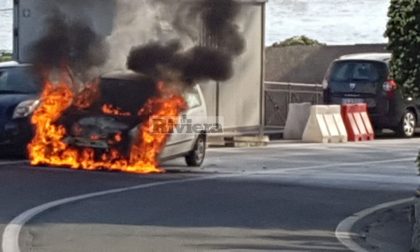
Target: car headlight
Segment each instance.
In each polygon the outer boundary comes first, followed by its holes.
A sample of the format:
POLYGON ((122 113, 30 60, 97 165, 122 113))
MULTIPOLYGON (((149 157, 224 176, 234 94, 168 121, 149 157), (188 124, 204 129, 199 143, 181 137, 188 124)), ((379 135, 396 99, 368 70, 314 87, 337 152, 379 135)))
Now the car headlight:
POLYGON ((13 119, 23 118, 27 117, 33 113, 38 106, 39 104, 39 100, 29 100, 27 101, 21 102, 15 109, 13 115, 13 119))

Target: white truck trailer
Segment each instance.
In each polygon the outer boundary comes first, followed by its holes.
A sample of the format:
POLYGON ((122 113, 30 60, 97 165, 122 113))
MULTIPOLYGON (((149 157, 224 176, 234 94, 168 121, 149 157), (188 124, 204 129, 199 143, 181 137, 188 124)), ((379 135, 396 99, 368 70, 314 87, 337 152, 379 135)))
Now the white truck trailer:
MULTIPOLYGON (((237 22, 246 42, 246 51, 236 59, 234 64, 235 72, 231 79, 223 83, 207 83, 202 85, 207 105, 209 117, 222 117, 224 123, 223 127, 226 135, 241 134, 264 135, 264 71, 265 31, 265 14, 266 0, 237 0, 242 4, 242 10, 237 22)), ((70 17, 85 20, 98 33, 105 36, 111 35, 115 25, 115 18, 118 12, 119 0, 18 0, 14 0, 14 58, 20 62, 27 62, 30 56, 31 44, 42 36, 45 18, 56 10, 54 6, 59 4, 61 12, 70 17)))

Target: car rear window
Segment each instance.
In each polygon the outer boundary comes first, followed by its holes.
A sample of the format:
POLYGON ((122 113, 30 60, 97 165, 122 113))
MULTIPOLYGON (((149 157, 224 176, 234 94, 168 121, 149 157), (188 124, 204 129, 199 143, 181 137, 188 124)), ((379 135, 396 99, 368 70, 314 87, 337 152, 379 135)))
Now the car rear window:
POLYGON ((41 89, 40 80, 33 73, 31 67, 14 67, 10 68, 0 68, 0 93, 14 93, 21 94, 19 93, 27 94, 38 93, 41 89))
POLYGON ((376 93, 378 86, 383 83, 386 79, 388 73, 386 64, 385 63, 370 61, 339 61, 334 63, 330 71, 329 82, 329 87, 331 92, 347 92, 370 93, 376 93))

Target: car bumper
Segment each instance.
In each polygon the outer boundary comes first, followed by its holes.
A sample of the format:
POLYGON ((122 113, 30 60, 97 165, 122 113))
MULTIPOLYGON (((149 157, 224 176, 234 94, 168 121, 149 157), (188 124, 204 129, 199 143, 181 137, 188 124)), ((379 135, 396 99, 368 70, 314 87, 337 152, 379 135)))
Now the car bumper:
POLYGON ((7 151, 13 151, 17 150, 22 151, 26 149, 26 147, 33 137, 34 131, 29 119, 25 118, 26 119, 11 120, 0 124, 0 150, 7 151))

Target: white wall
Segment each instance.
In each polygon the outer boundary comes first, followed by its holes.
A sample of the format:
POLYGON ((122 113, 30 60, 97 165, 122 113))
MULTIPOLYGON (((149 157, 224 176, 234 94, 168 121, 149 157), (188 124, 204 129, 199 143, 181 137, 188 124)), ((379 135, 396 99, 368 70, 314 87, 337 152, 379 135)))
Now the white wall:
POLYGON ((17 15, 15 17, 15 25, 18 29, 18 48, 16 48, 18 55, 18 60, 22 62, 28 61, 30 54, 30 48, 31 44, 42 36, 44 29, 44 22, 45 18, 58 9, 65 13, 66 17, 72 19, 82 20, 88 23, 99 33, 105 36, 109 35, 112 29, 115 6, 114 1, 104 0, 91 0, 87 1, 79 0, 21 0, 17 15))
MULTIPOLYGON (((224 117, 224 128, 258 127, 260 123, 260 95, 262 64, 261 65, 262 51, 262 36, 263 32, 262 23, 262 16, 263 10, 261 4, 249 4, 244 4, 242 15, 238 21, 241 30, 244 34, 246 42, 246 51, 236 59, 234 66, 235 72, 233 78, 226 82, 220 84, 220 102, 219 106, 220 116, 224 117)), ((201 85, 207 102, 208 112, 209 116, 216 116, 216 85, 213 81, 212 85, 206 84, 201 85)))
MULTIPOLYGON (((236 59, 234 66, 235 72, 233 78, 226 82, 220 84, 220 101, 219 106, 220 116, 224 117, 224 128, 258 127, 260 123, 260 100, 261 74, 263 66, 261 61, 263 52, 262 47, 262 38, 264 30, 262 26, 263 4, 250 1, 244 1, 241 15, 238 22, 240 29, 244 34, 246 42, 246 49, 244 53, 236 59)), ((30 45, 42 35, 43 27, 45 17, 51 12, 51 7, 55 6, 55 3, 59 2, 62 10, 70 17, 85 20, 91 24, 95 29, 99 33, 106 36, 110 34, 112 29, 115 12, 115 2, 111 0, 20 0, 20 5, 18 18, 19 30, 19 61, 28 61, 30 45)), ((207 104, 209 116, 216 116, 216 84, 213 82, 201 85, 207 104)))

